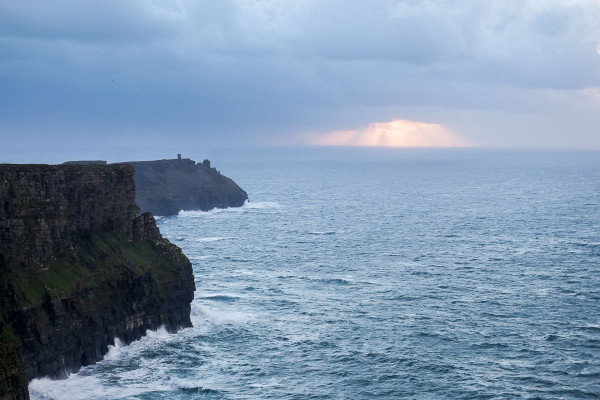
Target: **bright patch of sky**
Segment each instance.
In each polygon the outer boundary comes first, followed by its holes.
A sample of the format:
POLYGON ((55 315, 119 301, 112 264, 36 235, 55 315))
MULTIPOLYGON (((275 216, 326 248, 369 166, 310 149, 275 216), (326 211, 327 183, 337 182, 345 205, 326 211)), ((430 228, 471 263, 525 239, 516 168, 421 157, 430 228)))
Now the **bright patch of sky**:
POLYGON ((385 123, 373 123, 363 128, 356 130, 335 131, 324 134, 307 135, 304 139, 309 144, 329 146, 364 146, 410 148, 427 147, 468 147, 468 143, 461 139, 442 125, 402 120, 396 120, 385 123))

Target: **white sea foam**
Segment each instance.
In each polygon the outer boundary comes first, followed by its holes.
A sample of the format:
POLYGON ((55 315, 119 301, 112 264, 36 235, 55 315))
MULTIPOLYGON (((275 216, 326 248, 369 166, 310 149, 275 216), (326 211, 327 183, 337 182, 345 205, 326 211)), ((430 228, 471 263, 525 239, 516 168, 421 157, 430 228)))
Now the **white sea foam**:
POLYGON ((133 342, 129 345, 125 345, 119 338, 115 338, 115 346, 108 346, 108 352, 106 353, 102 362, 119 360, 124 357, 134 356, 144 349, 149 346, 154 346, 159 341, 164 341, 173 337, 167 330, 165 326, 161 326, 156 330, 147 330, 144 335, 138 340, 133 342))
POLYGON ((207 321, 213 324, 218 325, 232 323, 244 323, 249 321, 253 318, 252 315, 243 312, 224 310, 216 310, 200 304, 192 304, 191 315, 198 323, 193 325, 202 325, 202 321, 207 321))
POLYGON ((199 388, 198 382, 197 382, 193 380, 189 380, 173 377, 169 380, 174 386, 178 388, 189 389, 195 389, 199 388))
POLYGON ((193 239, 197 242, 211 242, 227 240, 234 239, 233 237, 201 237, 203 238, 199 238, 193 239))
POLYGON ((171 335, 167 330, 165 326, 161 326, 156 330, 148 330, 146 333, 145 337, 152 339, 166 339, 171 337, 171 335))
POLYGON ((277 202, 250 202, 246 201, 244 205, 240 207, 230 207, 225 209, 219 208, 214 208, 208 211, 192 210, 188 211, 184 210, 179 211, 178 216, 185 218, 197 218, 209 216, 217 214, 226 213, 234 213, 247 212, 248 210, 267 209, 277 209, 282 208, 281 204, 277 202))
POLYGON ((203 255, 201 256, 189 256, 188 258, 193 261, 200 260, 204 260, 216 258, 218 257, 215 255, 203 255))
MULTIPOLYGON (((63 381, 58 381, 47 378, 35 379, 30 382, 29 387, 30 396, 32 400, 45 400, 49 399, 60 400, 65 399, 80 400, 97 398, 103 398, 100 396, 108 396, 111 388, 104 388, 99 379, 93 376, 79 376, 75 374, 63 381)), ((114 398, 118 398, 121 391, 114 389, 114 398)))
POLYGON ((121 349, 124 345, 119 338, 115 338, 115 342, 114 346, 109 345, 108 347, 108 351, 105 356, 104 359, 110 360, 113 359, 118 359, 121 354, 121 349))
POLYGON ((150 374, 145 374, 146 378, 143 382, 117 386, 106 385, 103 381, 94 376, 87 376, 79 374, 74 374, 65 380, 52 380, 48 378, 36 379, 30 382, 29 386, 30 400, 113 400, 129 398, 130 399, 148 392, 163 392, 172 390, 172 386, 165 383, 158 379, 151 379, 150 374))
MULTIPOLYGON (((72 374, 65 380, 54 380, 47 378, 34 379, 30 382, 29 387, 30 396, 32 400, 66 400, 115 399, 131 398, 150 391, 168 391, 172 389, 171 385, 165 384, 162 380, 155 377, 151 368, 146 368, 120 373, 118 378, 132 381, 118 387, 103 384, 105 383, 94 376, 87 376, 87 370, 95 366, 81 368, 79 373, 72 374)), ((108 363, 107 365, 126 359, 138 357, 141 352, 149 347, 156 347, 158 341, 163 341, 172 337, 163 325, 155 331, 147 330, 145 336, 129 345, 124 345, 120 339, 115 338, 115 344, 108 346, 108 350, 103 359, 99 364, 108 363)))

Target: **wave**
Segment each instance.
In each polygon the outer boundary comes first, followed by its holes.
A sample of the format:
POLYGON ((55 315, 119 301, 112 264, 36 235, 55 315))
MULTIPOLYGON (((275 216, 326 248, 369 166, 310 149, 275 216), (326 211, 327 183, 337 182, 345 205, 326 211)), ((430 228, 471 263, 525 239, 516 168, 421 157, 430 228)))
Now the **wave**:
MULTIPOLYGON (((65 380, 52 380, 48 378, 35 379, 30 382, 29 387, 29 391, 31 400, 77 400, 100 399, 121 399, 141 394, 144 391, 137 390, 130 387, 117 387, 105 386, 101 380, 93 376, 86 376, 77 374, 73 374, 65 380)), ((164 392, 169 389, 163 389, 164 392)))
POLYGON ((198 299, 209 300, 225 302, 231 302, 240 299, 240 297, 232 295, 226 295, 219 294, 215 295, 210 295, 202 296, 198 297, 198 299))
POLYGON ((125 360, 134 358, 138 359, 145 349, 161 346, 156 342, 162 342, 176 336, 169 333, 163 325, 156 330, 147 330, 145 334, 141 339, 126 346, 120 339, 115 338, 115 344, 108 346, 108 351, 97 364, 81 368, 79 372, 71 374, 65 380, 53 380, 49 378, 41 378, 32 380, 29 385, 30 399, 35 400, 60 400, 117 399, 134 398, 145 393, 156 392, 165 392, 172 391, 173 386, 160 377, 156 378, 156 370, 144 367, 129 371, 122 371, 118 373, 118 378, 137 382, 132 384, 114 386, 108 384, 94 376, 89 374, 103 365, 118 365, 125 360))
POLYGON ((600 331, 600 325, 596 324, 588 324, 584 326, 579 326, 578 329, 582 330, 599 331, 600 331))
POLYGON ((209 216, 217 214, 226 213, 236 213, 247 212, 250 210, 280 209, 283 208, 281 204, 277 202, 250 202, 246 201, 243 206, 239 207, 219 208, 214 208, 210 210, 206 211, 196 210, 182 210, 178 212, 178 217, 185 218, 197 218, 209 216))
POLYGON ((218 257, 215 255, 201 255, 199 256, 188 256, 189 259, 193 261, 202 260, 213 259, 218 257))
POLYGON ((311 232, 307 232, 311 235, 333 235, 338 233, 340 232, 334 231, 309 231, 311 232))
POLYGON ((220 395, 220 391, 213 389, 207 388, 199 384, 199 383, 196 379, 188 380, 180 378, 172 377, 169 382, 176 388, 183 391, 192 391, 198 394, 205 394, 209 395, 214 394, 220 395))
POLYGON ((345 279, 339 278, 325 278, 321 279, 318 279, 318 281, 329 284, 340 285, 349 285, 353 284, 349 281, 345 279))
POLYGON ((194 241, 199 242, 211 242, 227 240, 234 239, 233 237, 201 237, 203 238, 198 238, 194 239, 194 241))
POLYGON ((100 400, 113 400, 139 398, 143 395, 179 391, 211 396, 220 395, 220 391, 211 388, 196 379, 189 379, 174 377, 164 371, 157 371, 154 367, 145 366, 135 370, 118 373, 115 378, 128 383, 116 386, 107 384, 95 376, 79 374, 74 374, 65 380, 52 380, 48 378, 36 379, 29 384, 30 399, 35 400, 87 400, 91 399, 100 400))
POLYGON ((192 321, 196 327, 196 325, 202 325, 203 321, 209 322, 215 325, 235 323, 244 323, 252 319, 252 315, 246 313, 235 311, 216 310, 196 303, 197 304, 192 304, 191 311, 191 316, 198 321, 192 321), (201 322, 198 324, 195 322, 201 322))
POLYGON ((110 344, 108 347, 108 352, 105 354, 104 359, 107 360, 113 360, 118 358, 121 354, 121 348, 125 346, 125 345, 119 338, 115 338, 115 344, 111 346, 110 344))
POLYGON ((125 385, 114 386, 105 384, 105 382, 94 376, 89 376, 78 374, 74 374, 65 380, 52 380, 48 378, 36 379, 32 380, 29 385, 29 392, 31 400, 113 400, 138 398, 138 396, 148 393, 165 392, 172 392, 174 384, 169 384, 162 379, 157 379, 150 368, 141 372, 143 377, 135 379, 136 383, 132 383, 125 385))
POLYGON ((572 244, 576 246, 585 247, 600 247, 600 242, 591 242, 577 241, 573 241, 569 243, 572 244))

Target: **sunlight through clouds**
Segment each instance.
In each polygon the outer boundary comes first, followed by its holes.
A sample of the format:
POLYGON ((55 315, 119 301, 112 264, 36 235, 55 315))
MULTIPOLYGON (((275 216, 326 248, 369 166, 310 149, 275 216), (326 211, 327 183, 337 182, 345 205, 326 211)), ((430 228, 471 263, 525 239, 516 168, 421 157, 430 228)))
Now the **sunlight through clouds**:
POLYGON ((309 143, 313 145, 336 146, 366 146, 407 148, 422 147, 468 147, 469 144, 441 124, 424 123, 405 120, 394 120, 386 123, 371 123, 367 127, 356 130, 335 131, 322 135, 314 135, 309 138, 309 143))

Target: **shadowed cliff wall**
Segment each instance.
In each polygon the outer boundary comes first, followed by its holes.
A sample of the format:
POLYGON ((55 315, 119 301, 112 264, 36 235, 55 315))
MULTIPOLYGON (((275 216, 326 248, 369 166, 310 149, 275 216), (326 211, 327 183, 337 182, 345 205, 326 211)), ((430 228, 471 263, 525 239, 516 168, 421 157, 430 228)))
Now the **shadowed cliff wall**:
POLYGON ((214 208, 241 207, 249 197, 234 181, 218 172, 215 168, 211 168, 208 160, 197 164, 191 159, 174 159, 167 160, 129 162, 135 169, 136 201, 143 211, 149 211, 156 215, 175 215, 181 210, 198 210, 207 211, 214 208))
POLYGON ((121 164, 105 166, 95 165, 4 165, 0 169, 0 399, 14 399, 27 398, 27 380, 41 376, 60 377, 101 359, 116 337, 128 343, 141 337, 147 329, 155 329, 164 324, 170 332, 190 325, 190 303, 193 298, 194 280, 190 263, 180 249, 161 236, 152 214, 146 213, 138 216, 139 210, 135 203, 134 172, 132 166, 121 164))

